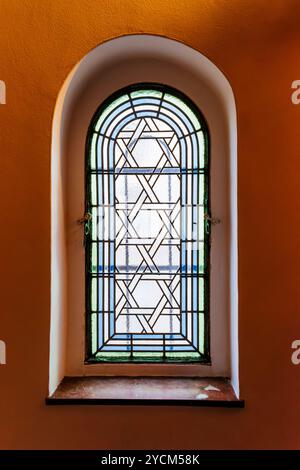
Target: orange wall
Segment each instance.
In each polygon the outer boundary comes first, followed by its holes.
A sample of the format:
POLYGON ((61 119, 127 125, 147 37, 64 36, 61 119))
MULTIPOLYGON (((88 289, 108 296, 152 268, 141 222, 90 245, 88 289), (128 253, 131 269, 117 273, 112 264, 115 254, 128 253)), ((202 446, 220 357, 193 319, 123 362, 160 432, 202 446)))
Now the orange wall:
POLYGON ((290 363, 291 342, 300 337, 300 108, 290 102, 290 82, 300 78, 300 13, 298 0, 111 0, 0 0, 0 78, 7 84, 7 104, 0 107, 0 260, 0 284, 1 288, 0 337, 7 345, 7 365, 0 366, 0 448, 300 448, 300 368, 290 363), (231 83, 236 99, 238 118, 238 149, 240 374, 241 393, 246 402, 245 410, 151 407, 46 407, 44 403, 48 382, 50 299, 50 149, 52 117, 56 98, 64 79, 75 64, 91 49, 108 38, 138 32, 160 34, 185 42, 211 59, 225 74, 231 83))

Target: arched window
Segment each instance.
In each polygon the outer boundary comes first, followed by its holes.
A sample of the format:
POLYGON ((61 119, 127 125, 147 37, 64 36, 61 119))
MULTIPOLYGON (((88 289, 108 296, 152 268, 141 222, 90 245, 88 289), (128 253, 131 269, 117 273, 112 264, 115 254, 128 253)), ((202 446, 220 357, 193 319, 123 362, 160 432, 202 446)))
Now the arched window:
POLYGON ((49 390, 52 394, 64 377, 109 376, 229 377, 238 394, 238 318, 236 113, 233 92, 226 78, 214 64, 199 52, 179 42, 158 36, 140 34, 121 37, 106 42, 91 50, 71 71, 60 92, 54 113, 52 141, 51 200, 51 321, 49 367, 49 390))
POLYGON ((92 362, 209 362, 209 265, 210 231, 209 176, 209 144, 206 124, 200 112, 189 98, 171 87, 153 83, 133 85, 122 89, 108 98, 96 112, 88 131, 86 167, 86 225, 85 236, 86 258, 87 361, 92 362))

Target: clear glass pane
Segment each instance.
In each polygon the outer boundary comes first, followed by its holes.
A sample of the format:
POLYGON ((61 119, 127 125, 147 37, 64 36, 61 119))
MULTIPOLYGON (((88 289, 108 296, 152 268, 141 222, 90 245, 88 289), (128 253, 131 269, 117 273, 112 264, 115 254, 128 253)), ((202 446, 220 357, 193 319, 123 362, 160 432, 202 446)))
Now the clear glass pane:
POLYGON ((89 184, 89 211, 92 215, 91 229, 87 236, 89 272, 94 276, 90 281, 90 312, 99 311, 98 315, 91 313, 90 330, 90 348, 93 352, 93 360, 108 361, 144 361, 148 362, 201 360, 208 346, 205 342, 205 299, 208 283, 200 276, 206 274, 209 244, 208 235, 205 231, 204 217, 207 210, 207 173, 203 171, 206 163, 207 141, 193 106, 188 107, 188 100, 183 100, 169 89, 147 88, 128 90, 113 99, 100 114, 90 141, 89 184), (129 95, 133 104, 133 108, 129 101, 129 95))

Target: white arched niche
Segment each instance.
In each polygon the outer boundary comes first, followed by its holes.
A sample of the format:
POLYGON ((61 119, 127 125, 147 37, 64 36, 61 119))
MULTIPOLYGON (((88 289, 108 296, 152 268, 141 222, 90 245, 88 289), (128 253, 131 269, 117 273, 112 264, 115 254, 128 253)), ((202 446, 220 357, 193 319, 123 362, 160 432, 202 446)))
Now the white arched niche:
POLYGON ((221 71, 208 59, 197 51, 177 41, 154 35, 128 35, 107 41, 91 51, 76 65, 67 78, 59 94, 55 108, 52 133, 51 204, 51 314, 49 377, 49 393, 52 394, 64 376, 137 374, 164 375, 222 376, 230 377, 237 396, 239 395, 238 368, 238 294, 237 261, 237 147, 236 113, 234 96, 230 84, 221 71), (208 125, 210 137, 211 193, 212 215, 220 219, 221 223, 214 226, 212 232, 210 321, 212 365, 142 365, 84 364, 85 348, 85 286, 83 230, 77 222, 84 212, 84 180, 86 136, 91 119, 99 105, 111 94, 122 87, 139 82, 158 82, 174 87, 189 96, 202 112, 208 125))

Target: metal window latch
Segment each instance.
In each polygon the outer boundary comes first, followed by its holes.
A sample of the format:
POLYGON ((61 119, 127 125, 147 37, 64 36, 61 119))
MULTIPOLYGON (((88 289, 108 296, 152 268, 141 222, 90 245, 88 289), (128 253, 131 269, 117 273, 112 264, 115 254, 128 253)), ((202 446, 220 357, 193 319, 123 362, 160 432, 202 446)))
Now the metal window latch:
POLYGON ((215 217, 211 217, 208 213, 204 214, 204 220, 205 220, 210 223, 208 224, 215 225, 222 223, 220 219, 215 217))
POLYGON ((85 239, 87 235, 89 235, 91 227, 92 214, 88 212, 87 211, 84 215, 84 216, 77 220, 77 224, 82 225, 84 225, 84 246, 85 244, 85 239))
POLYGON ((82 225, 91 220, 92 216, 89 212, 88 212, 84 214, 84 216, 77 220, 77 223, 80 225, 82 225))

